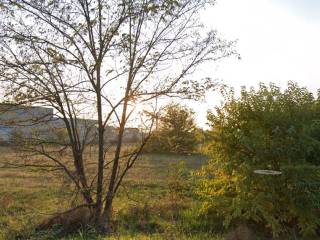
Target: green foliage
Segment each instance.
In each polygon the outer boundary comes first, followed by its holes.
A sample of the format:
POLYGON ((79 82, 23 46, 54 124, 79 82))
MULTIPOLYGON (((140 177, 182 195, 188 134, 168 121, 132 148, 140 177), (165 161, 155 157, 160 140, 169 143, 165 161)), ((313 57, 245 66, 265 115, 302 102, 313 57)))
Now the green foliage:
POLYGON ((177 153, 181 154, 190 153, 194 152, 197 146, 198 142, 198 136, 197 138, 198 131, 196 127, 194 117, 194 113, 190 110, 178 104, 170 104, 164 108, 164 112, 158 119, 157 128, 154 132, 146 147, 146 151, 151 152, 156 152, 177 153))
POLYGON ((245 221, 254 222, 271 231, 275 236, 284 232, 286 228, 298 227, 303 236, 315 234, 319 221, 320 178, 319 157, 320 149, 319 134, 319 119, 318 102, 307 89, 298 87, 295 83, 289 83, 287 89, 283 92, 277 87, 272 84, 268 87, 262 84, 258 90, 250 89, 249 91, 242 89, 240 98, 236 98, 232 90, 225 95, 225 104, 208 114, 208 119, 212 127, 208 152, 212 160, 198 173, 202 177, 200 185, 197 191, 205 200, 204 208, 224 218, 225 227, 245 221), (258 175, 253 172, 258 169, 278 170, 282 172, 281 176, 271 175, 258 175))
POLYGON ((191 186, 190 175, 189 171, 186 169, 186 165, 184 161, 182 161, 178 163, 172 163, 169 165, 168 172, 167 181, 169 193, 170 194, 172 198, 181 198, 187 195, 190 195, 191 186))

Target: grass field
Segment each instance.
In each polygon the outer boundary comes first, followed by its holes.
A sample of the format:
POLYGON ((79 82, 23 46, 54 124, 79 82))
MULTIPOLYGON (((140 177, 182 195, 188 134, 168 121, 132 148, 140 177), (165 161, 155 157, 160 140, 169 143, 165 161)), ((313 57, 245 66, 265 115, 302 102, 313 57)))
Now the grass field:
MULTIPOLYGON (((215 222, 204 219, 199 215, 199 202, 192 194, 188 195, 188 188, 184 189, 185 195, 181 196, 172 192, 172 181, 176 184, 183 180, 177 176, 179 162, 184 161, 187 171, 198 169, 207 160, 201 155, 183 156, 173 155, 146 154, 137 162, 135 166, 125 179, 123 185, 116 198, 114 206, 115 234, 107 239, 222 239, 219 234, 210 229, 219 229, 215 222)), ((66 182, 62 175, 55 172, 44 172, 34 169, 16 168, 12 169, 2 168, 0 172, 0 239, 28 239, 103 239, 107 237, 97 236, 91 229, 84 229, 71 236, 65 237, 59 237, 59 229, 55 229, 50 232, 34 234, 34 227, 40 222, 54 213, 65 210, 70 206, 71 192, 67 190, 66 182)), ((6 147, 0 147, 0 162, 23 161, 18 153, 6 147)))

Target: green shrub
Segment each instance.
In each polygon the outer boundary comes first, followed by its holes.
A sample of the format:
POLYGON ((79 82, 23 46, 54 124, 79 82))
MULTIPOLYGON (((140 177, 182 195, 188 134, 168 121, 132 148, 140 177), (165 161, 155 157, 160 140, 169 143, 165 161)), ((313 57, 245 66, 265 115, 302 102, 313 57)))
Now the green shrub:
POLYGON ((150 152, 173 153, 182 154, 191 153, 195 151, 197 147, 198 143, 198 130, 195 124, 194 113, 189 109, 178 104, 170 104, 166 106, 162 115, 158 117, 157 122, 157 126, 145 148, 145 151, 150 152))
POLYGON ((244 222, 252 222, 265 228, 276 236, 285 232, 287 228, 298 228, 302 235, 314 235, 319 223, 319 207, 320 192, 319 141, 311 134, 319 130, 315 123, 320 119, 318 115, 318 102, 305 88, 301 88, 290 82, 288 88, 283 92, 273 84, 268 87, 262 84, 256 92, 253 88, 249 91, 243 89, 240 96, 237 100, 232 92, 226 95, 226 101, 224 105, 216 109, 216 113, 209 113, 208 119, 212 126, 211 135, 208 150, 211 161, 198 173, 201 178, 197 192, 204 200, 204 209, 224 218, 225 227, 244 222), (259 175, 253 172, 259 169, 264 169, 281 171, 282 175, 259 175))

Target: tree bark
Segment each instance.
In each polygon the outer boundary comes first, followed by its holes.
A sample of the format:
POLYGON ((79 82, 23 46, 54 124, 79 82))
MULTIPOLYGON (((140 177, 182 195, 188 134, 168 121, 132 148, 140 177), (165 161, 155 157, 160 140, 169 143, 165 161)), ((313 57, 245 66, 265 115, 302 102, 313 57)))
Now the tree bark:
POLYGON ((98 126, 98 167, 97 172, 98 170, 97 187, 96 209, 95 217, 95 221, 96 225, 100 225, 99 224, 102 208, 103 181, 104 169, 104 129, 102 115, 102 105, 101 92, 100 71, 100 66, 97 66, 97 83, 96 87, 97 101, 98 126))

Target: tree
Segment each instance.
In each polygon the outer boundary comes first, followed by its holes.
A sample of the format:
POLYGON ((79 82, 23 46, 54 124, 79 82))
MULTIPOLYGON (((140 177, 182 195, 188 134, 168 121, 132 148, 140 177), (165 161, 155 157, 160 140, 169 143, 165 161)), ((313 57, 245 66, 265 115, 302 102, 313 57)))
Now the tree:
POLYGON ((206 209, 216 213, 224 219, 225 226, 245 221, 253 222, 262 225, 276 235, 284 232, 286 227, 298 227, 302 234, 314 234, 319 222, 319 192, 320 169, 319 164, 320 143, 319 138, 315 136, 319 129, 319 119, 318 102, 306 88, 302 88, 293 83, 289 83, 287 89, 283 92, 277 87, 271 83, 269 87, 261 84, 258 90, 250 89, 251 90, 242 89, 240 98, 236 98, 233 91, 225 95, 225 103, 214 112, 208 113, 208 120, 211 125, 211 138, 209 142, 209 155, 212 161, 199 173, 202 177, 201 183, 198 189, 199 194, 205 199, 206 209), (267 170, 280 171, 282 175, 257 175, 254 170, 267 170))
POLYGON ((197 136, 197 128, 195 123, 194 114, 191 110, 178 104, 169 104, 163 109, 163 113, 158 116, 157 126, 152 135, 146 147, 146 151, 157 152, 186 153, 192 153, 196 149, 198 141, 197 136))
POLYGON ((129 154, 122 154, 123 137, 126 125, 134 115, 135 106, 142 104, 154 104, 159 97, 167 97, 198 98, 215 84, 211 79, 197 79, 192 74, 199 65, 210 60, 214 61, 234 54, 232 42, 227 42, 217 37, 216 31, 204 32, 204 28, 199 21, 199 14, 208 4, 214 4, 214 0, 184 0, 180 1, 164 0, 116 0, 109 1, 101 0, 69 0, 65 1, 53 0, 34 1, 30 0, 1 0, 0 39, 0 79, 6 86, 7 96, 22 104, 26 103, 52 107, 55 111, 55 117, 62 120, 68 133, 69 143, 50 142, 57 147, 55 151, 46 149, 46 142, 42 139, 32 138, 33 143, 25 148, 48 158, 72 180, 77 190, 83 197, 84 205, 89 207, 95 219, 94 225, 107 231, 110 223, 113 199, 125 175, 135 162, 148 139, 154 120, 144 118, 146 136, 138 147, 129 154), (90 116, 97 121, 93 125, 97 128, 98 150, 95 175, 89 174, 86 165, 87 160, 84 154, 87 145, 86 134, 79 119, 90 116), (105 128, 110 124, 116 124, 118 128, 115 152, 108 152, 105 140, 105 128), (65 162, 64 156, 71 152, 72 162, 65 162))

